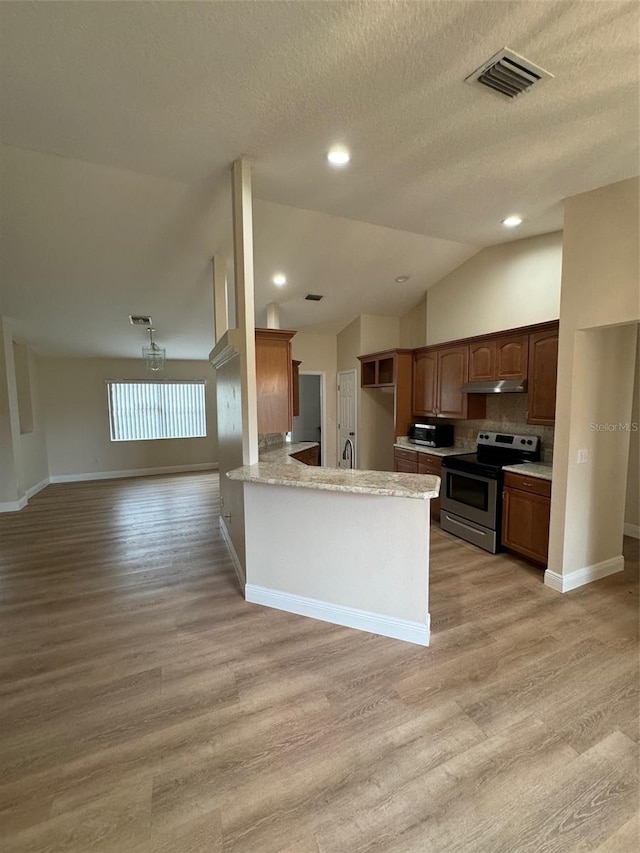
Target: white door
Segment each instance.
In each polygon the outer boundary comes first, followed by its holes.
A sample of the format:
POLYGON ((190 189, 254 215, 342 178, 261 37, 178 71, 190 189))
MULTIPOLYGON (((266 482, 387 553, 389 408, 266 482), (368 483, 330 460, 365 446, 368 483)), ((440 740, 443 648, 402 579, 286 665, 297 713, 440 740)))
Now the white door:
POLYGON ((338 372, 338 466, 342 468, 356 468, 356 426, 357 370, 352 370, 338 372))

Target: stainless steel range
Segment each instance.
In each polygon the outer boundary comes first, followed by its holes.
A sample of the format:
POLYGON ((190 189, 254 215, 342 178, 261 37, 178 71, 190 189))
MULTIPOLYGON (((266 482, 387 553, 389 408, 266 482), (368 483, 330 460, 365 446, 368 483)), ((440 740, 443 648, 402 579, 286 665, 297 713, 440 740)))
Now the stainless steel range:
POLYGON ((483 431, 478 434, 476 453, 444 457, 442 462, 441 505, 441 528, 494 554, 499 550, 501 537, 503 466, 530 461, 538 461, 540 457, 540 440, 538 436, 505 434, 483 431))

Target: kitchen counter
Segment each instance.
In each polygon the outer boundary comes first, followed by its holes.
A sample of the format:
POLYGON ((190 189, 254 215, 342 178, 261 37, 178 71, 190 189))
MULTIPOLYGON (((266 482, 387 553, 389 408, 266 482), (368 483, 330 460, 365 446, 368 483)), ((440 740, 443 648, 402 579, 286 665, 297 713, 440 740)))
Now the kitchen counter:
POLYGON ((232 480, 308 489, 425 500, 438 498, 440 481, 436 476, 388 472, 306 466, 290 459, 273 459, 269 453, 268 458, 254 465, 242 467, 228 472, 227 477, 232 480))
POLYGON ((405 450, 414 450, 420 453, 427 453, 434 456, 443 457, 454 455, 460 455, 475 452, 475 445, 467 448, 459 447, 429 447, 422 445, 418 445, 414 444, 404 437, 399 437, 394 444, 394 448, 405 450))
POLYGON ((552 481, 552 463, 544 462, 529 462, 505 466, 502 471, 515 473, 549 481, 552 481))
POLYGON ((302 466, 305 464, 297 460, 292 458, 292 454, 298 453, 314 447, 318 447, 318 442, 284 442, 272 445, 264 449, 259 451, 259 459, 260 463, 270 463, 282 465, 295 465, 302 466))
MULTIPOLYGON (((229 479, 243 484, 242 519, 244 534, 244 589, 246 601, 422 645, 429 645, 430 617, 428 609, 430 500, 439 497, 439 476, 307 466, 290 455, 314 447, 315 442, 273 444, 259 454, 259 462, 226 472, 229 479)), ((231 512, 224 521, 234 522, 231 512)))

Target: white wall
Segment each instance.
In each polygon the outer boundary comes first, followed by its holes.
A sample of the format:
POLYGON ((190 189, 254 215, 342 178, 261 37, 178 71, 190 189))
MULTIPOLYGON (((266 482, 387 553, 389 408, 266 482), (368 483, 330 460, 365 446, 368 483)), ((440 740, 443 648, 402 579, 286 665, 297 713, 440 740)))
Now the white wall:
POLYGON ((636 358, 634 388, 631 416, 632 431, 630 435, 627 488, 625 510, 625 525, 629 533, 632 529, 635 536, 640 537, 640 409, 640 337, 636 346, 636 358))
POLYGON ((229 480, 226 475, 228 471, 241 467, 243 463, 243 432, 241 386, 241 356, 237 354, 214 371, 216 378, 217 414, 217 431, 219 452, 221 511, 224 522, 240 565, 235 568, 242 575, 245 571, 245 528, 243 483, 229 480))
POLYGON ((111 442, 110 437, 106 380, 151 379, 141 359, 46 358, 41 360, 39 371, 46 424, 46 440, 50 475, 54 477, 214 463, 219 461, 216 432, 215 375, 208 362, 184 361, 166 361, 161 380, 206 380, 207 438, 171 439, 129 442, 111 442))
POLYGON ((562 254, 562 231, 498 245, 483 249, 427 291, 426 318, 426 343, 429 345, 557 319, 559 315, 562 254))
POLYGON ((326 392, 325 403, 326 425, 326 458, 321 463, 332 468, 336 465, 337 414, 337 337, 333 335, 326 335, 303 333, 297 333, 292 340, 292 359, 301 361, 300 371, 321 372, 325 374, 325 384, 326 392))
POLYGON ((30 348, 25 348, 27 358, 26 363, 27 371, 25 393, 30 394, 31 412, 31 431, 20 435, 20 440, 25 490, 28 491, 48 481, 49 473, 45 418, 42 400, 40 372, 42 361, 30 348))
POLYGON ((635 178, 568 199, 565 204, 558 377, 549 560, 546 582, 553 584, 555 575, 560 577, 566 589, 567 577, 620 568, 630 433, 623 430, 599 432, 590 430, 590 422, 616 423, 630 421, 635 367, 634 349, 640 315, 639 218, 640 179, 635 178), (577 464, 577 449, 587 449, 588 463, 577 464))
POLYGON ((413 349, 425 346, 427 342, 427 296, 421 302, 410 311, 400 318, 400 347, 413 349))
POLYGON ((22 468, 22 461, 19 445, 20 440, 18 402, 14 362, 14 353, 12 333, 8 319, 0 317, 0 511, 16 510, 24 499, 25 491, 22 468))
POLYGON ((361 315, 338 334, 338 370, 356 369, 358 378, 356 455, 358 469, 393 470, 393 442, 394 438, 393 395, 385 391, 360 388, 360 363, 356 356, 399 347, 400 337, 400 318, 374 315, 361 315))
POLYGON ((399 631, 388 635, 402 637, 403 626, 415 631, 428 643, 429 525, 429 502, 419 500, 249 483, 245 484, 245 505, 247 524, 247 599, 266 603, 271 599, 275 607, 382 633, 392 620, 399 631))

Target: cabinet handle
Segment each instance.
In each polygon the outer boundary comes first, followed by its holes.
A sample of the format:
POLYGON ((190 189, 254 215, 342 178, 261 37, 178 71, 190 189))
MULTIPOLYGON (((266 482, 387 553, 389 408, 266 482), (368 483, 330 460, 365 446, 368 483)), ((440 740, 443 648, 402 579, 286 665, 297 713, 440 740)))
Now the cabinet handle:
POLYGON ((529 487, 531 487, 533 484, 529 482, 525 481, 523 481, 523 485, 529 487))

